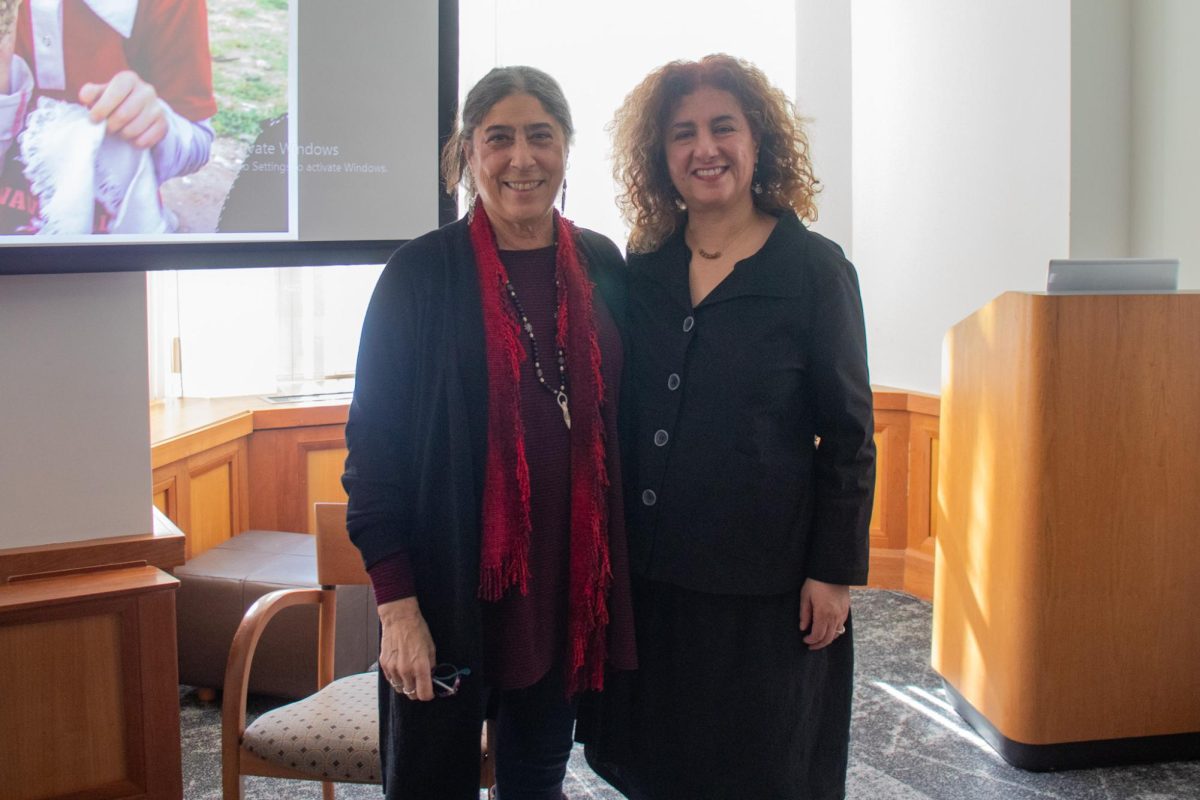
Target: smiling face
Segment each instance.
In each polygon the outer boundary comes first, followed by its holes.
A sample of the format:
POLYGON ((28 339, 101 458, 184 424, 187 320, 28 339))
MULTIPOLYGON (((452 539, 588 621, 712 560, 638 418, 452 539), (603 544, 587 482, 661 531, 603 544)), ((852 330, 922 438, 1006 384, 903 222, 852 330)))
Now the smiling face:
POLYGON ((680 100, 666 127, 664 148, 670 179, 691 211, 711 211, 730 210, 738 203, 752 203, 750 192, 758 146, 748 121, 737 99, 730 92, 704 85, 680 100))
POLYGON ((547 235, 552 231, 552 207, 563 180, 567 148, 566 138, 560 125, 535 97, 527 94, 513 94, 499 101, 489 110, 473 133, 468 152, 468 164, 476 188, 499 236, 504 226, 520 228, 524 230, 545 228, 547 235))

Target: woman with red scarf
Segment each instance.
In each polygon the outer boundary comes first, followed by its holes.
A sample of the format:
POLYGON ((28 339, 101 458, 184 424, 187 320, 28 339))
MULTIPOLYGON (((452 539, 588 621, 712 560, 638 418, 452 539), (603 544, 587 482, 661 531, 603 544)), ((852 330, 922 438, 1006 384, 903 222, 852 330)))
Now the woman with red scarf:
POLYGON ((606 666, 631 670, 635 661, 616 425, 623 348, 615 320, 623 314, 623 260, 617 248, 602 236, 577 228, 555 210, 574 126, 562 90, 550 76, 529 66, 492 69, 467 95, 459 129, 445 146, 442 161, 448 192, 464 182, 472 198, 465 218, 406 244, 394 254, 378 282, 363 326, 354 396, 346 432, 349 449, 344 482, 349 494, 348 526, 370 572, 381 616, 380 722, 385 791, 388 798, 476 798, 480 722, 494 716, 497 796, 503 800, 560 800, 579 693, 602 688, 606 666))

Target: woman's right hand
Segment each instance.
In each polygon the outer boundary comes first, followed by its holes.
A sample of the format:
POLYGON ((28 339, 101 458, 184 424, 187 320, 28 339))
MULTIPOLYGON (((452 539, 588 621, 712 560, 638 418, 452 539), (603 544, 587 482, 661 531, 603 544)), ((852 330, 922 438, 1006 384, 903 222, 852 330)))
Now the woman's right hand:
POLYGON ((433 700, 432 671, 436 663, 436 650, 428 627, 420 611, 416 597, 410 597, 381 604, 377 609, 382 625, 380 668, 393 687, 410 699, 426 701, 433 700))

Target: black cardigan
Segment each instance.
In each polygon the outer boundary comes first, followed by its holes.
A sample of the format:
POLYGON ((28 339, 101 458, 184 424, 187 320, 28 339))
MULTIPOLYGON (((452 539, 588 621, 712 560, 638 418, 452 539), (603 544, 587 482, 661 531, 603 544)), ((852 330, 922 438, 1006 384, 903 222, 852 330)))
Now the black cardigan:
MULTIPOLYGON (((394 782, 415 797, 452 797, 464 788, 444 783, 451 778, 429 769, 439 763, 458 763, 478 749, 482 663, 482 626, 479 600, 480 514, 486 453, 487 385, 484 333, 476 264, 465 218, 407 243, 392 256, 378 281, 365 318, 359 351, 355 390, 345 434, 349 450, 343 482, 349 495, 348 528, 368 567, 403 548, 410 555, 420 608, 436 645, 438 661, 470 668, 475 679, 465 680, 459 695, 426 703, 397 702, 389 689, 381 694, 384 731, 392 730, 391 742, 384 754, 385 781, 391 794, 394 782)), ((591 277, 619 328, 623 328, 626 289, 624 260, 608 238, 580 229, 579 250, 591 277)))

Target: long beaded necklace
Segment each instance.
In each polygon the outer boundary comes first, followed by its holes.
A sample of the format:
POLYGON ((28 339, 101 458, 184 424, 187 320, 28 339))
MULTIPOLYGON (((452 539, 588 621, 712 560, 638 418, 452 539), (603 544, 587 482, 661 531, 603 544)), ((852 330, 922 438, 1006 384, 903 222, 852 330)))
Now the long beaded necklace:
MULTIPOLYGON (((537 380, 543 387, 553 395, 561 410, 566 427, 570 430, 571 422, 566 384, 566 363, 564 351, 556 344, 556 351, 559 381, 557 390, 545 380, 543 369, 540 363, 538 346, 533 327, 526 314, 518 298, 511 281, 506 278, 505 283, 505 288, 511 298, 520 318, 521 327, 527 335, 532 345, 533 363, 537 380)), ((555 283, 556 289, 560 286, 557 277, 555 283)))

